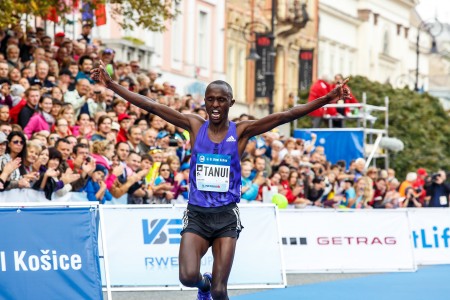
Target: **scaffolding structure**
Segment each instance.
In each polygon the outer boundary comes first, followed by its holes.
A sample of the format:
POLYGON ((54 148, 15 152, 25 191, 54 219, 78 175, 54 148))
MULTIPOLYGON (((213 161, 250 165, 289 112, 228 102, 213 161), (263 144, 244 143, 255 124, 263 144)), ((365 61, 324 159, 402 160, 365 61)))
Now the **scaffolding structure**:
MULTIPOLYGON (((384 99, 384 106, 376 106, 367 104, 367 94, 363 92, 362 99, 362 103, 342 104, 329 104, 323 107, 326 108, 350 108, 354 112, 346 116, 341 115, 336 116, 324 115, 323 119, 327 121, 329 128, 333 128, 333 121, 338 120, 355 120, 357 124, 356 127, 337 128, 335 130, 359 129, 363 131, 364 137, 364 157, 366 160, 366 168, 371 165, 375 165, 377 159, 384 158, 385 168, 389 168, 389 150, 385 147, 381 147, 383 138, 388 138, 389 122, 389 99, 386 95, 384 99), (374 126, 378 118, 376 115, 380 113, 384 113, 384 129, 375 129, 374 126)), ((298 129, 296 123, 294 129, 298 129)))

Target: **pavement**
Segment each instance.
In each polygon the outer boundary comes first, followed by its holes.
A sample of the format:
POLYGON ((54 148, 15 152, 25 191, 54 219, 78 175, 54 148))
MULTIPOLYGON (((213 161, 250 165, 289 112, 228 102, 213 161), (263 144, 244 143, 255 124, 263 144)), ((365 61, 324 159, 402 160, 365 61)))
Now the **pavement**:
MULTIPOLYGON (((150 291, 128 292, 112 292, 112 299, 117 300, 175 300, 196 299, 197 291, 195 290, 190 290, 186 291, 150 291)), ((331 274, 325 273, 323 274, 287 274, 287 279, 288 287, 316 283, 361 277, 370 276, 374 273, 366 274, 368 273, 355 273, 331 274)), ((228 291, 229 297, 231 300, 235 296, 259 292, 260 291, 264 291, 264 289, 237 289, 228 291)), ((104 300, 108 299, 105 291, 104 296, 104 300)))

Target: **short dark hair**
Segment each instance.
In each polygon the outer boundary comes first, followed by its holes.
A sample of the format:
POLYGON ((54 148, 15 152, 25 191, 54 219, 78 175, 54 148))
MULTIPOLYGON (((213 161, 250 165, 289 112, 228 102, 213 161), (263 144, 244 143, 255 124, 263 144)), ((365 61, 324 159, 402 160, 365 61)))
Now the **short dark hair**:
POLYGON ((85 60, 89 60, 93 61, 94 60, 90 57, 86 55, 82 56, 79 58, 78 64, 81 66, 84 62, 85 60))
POLYGON ((55 146, 55 148, 58 148, 59 144, 62 143, 70 144, 70 142, 65 138, 60 138, 56 141, 55 146))
POLYGON ((50 147, 49 149, 48 147, 49 155, 49 160, 52 159, 58 159, 61 164, 62 160, 62 155, 60 151, 59 151, 54 147, 50 147))
POLYGON ((222 80, 216 80, 207 85, 205 92, 214 85, 218 85, 226 87, 228 93, 231 98, 233 98, 233 91, 231 85, 226 82, 222 80))
POLYGON ((79 143, 75 145, 73 149, 73 152, 76 156, 77 154, 77 153, 80 148, 84 148, 89 149, 89 145, 83 143, 79 143))

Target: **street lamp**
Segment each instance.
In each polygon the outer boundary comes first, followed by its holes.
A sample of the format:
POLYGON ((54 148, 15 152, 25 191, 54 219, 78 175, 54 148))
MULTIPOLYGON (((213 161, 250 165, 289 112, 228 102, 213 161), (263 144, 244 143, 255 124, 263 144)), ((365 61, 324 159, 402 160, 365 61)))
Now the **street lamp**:
POLYGON ((422 21, 418 27, 416 43, 416 63, 415 82, 414 89, 416 92, 419 91, 418 83, 419 75, 419 57, 420 51, 419 47, 420 35, 421 30, 424 29, 429 33, 432 38, 432 43, 431 48, 429 53, 432 54, 437 54, 438 52, 437 45, 435 37, 439 35, 442 32, 443 28, 441 23, 436 19, 435 18, 434 22, 428 22, 422 21))

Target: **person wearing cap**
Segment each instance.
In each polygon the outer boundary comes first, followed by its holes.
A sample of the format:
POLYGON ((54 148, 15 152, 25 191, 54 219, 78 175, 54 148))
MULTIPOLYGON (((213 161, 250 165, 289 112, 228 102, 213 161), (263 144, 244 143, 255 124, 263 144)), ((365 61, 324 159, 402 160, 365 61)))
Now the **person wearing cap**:
POLYGON ((335 100, 348 97, 348 91, 345 87, 348 79, 324 96, 306 104, 296 106, 286 111, 268 115, 261 119, 236 123, 229 120, 229 112, 235 101, 232 88, 227 82, 220 80, 213 81, 206 87, 204 98, 208 121, 194 114, 183 114, 155 100, 132 92, 114 82, 105 70, 104 63, 90 72, 93 79, 112 90, 132 104, 157 115, 176 126, 181 127, 189 132, 192 147, 189 202, 184 215, 184 226, 181 235, 179 258, 179 280, 185 286, 198 288, 198 299, 228 300, 227 284, 232 267, 238 238, 242 229, 238 205, 241 194, 240 160, 249 139, 281 125, 295 120, 335 100), (213 250, 213 273, 200 274, 201 259, 207 252, 210 246, 213 250), (216 222, 220 218, 221 223, 216 222))
POLYGON ((423 168, 418 168, 416 172, 417 176, 417 178, 415 182, 413 183, 413 187, 416 191, 418 195, 419 199, 419 200, 423 205, 425 202, 426 193, 425 186, 426 178, 428 175, 427 171, 423 168))
POLYGON ((118 116, 118 122, 120 126, 120 129, 117 135, 117 140, 116 138, 117 143, 122 142, 127 142, 128 140, 128 136, 127 138, 128 132, 129 128, 130 130, 131 122, 130 117, 128 114, 124 113, 118 116))
POLYGON ((446 182, 447 176, 446 172, 443 170, 439 170, 438 172, 433 174, 430 179, 432 181, 427 185, 425 203, 427 207, 449 207, 450 197, 450 184, 446 182))
POLYGON ((25 88, 20 84, 14 84, 11 86, 10 93, 12 101, 12 107, 14 107, 22 101, 25 92, 25 88))
POLYGON ((65 34, 64 32, 59 32, 54 35, 54 45, 57 47, 61 47, 62 43, 64 42, 65 34))
POLYGON ((92 25, 92 21, 85 21, 82 26, 82 30, 80 35, 77 39, 78 42, 84 42, 88 45, 91 44, 92 38, 91 39, 92 25))
POLYGON ((162 130, 157 134, 155 143, 157 147, 159 147, 163 149, 167 149, 169 147, 170 139, 170 135, 168 131, 162 130))
POLYGON ((105 178, 108 174, 108 171, 106 167, 100 164, 97 164, 95 169, 91 176, 90 175, 86 183, 81 192, 85 192, 87 197, 89 201, 95 201, 103 204, 107 201, 111 201, 112 197, 111 193, 108 190, 105 182, 105 178))

